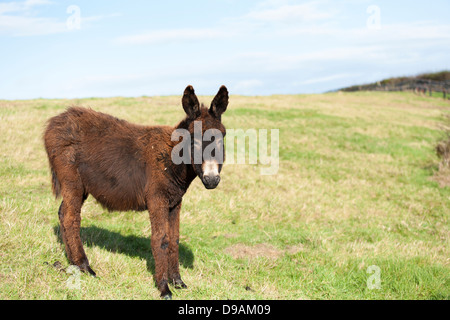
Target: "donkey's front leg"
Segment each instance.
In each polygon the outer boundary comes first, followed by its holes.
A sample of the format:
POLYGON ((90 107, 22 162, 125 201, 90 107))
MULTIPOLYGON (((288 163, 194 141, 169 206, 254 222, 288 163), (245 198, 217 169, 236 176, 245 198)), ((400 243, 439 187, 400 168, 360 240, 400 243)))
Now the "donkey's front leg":
POLYGON ((153 204, 148 206, 151 224, 151 246, 155 264, 155 280, 158 288, 161 293, 161 297, 165 299, 171 299, 172 294, 168 286, 168 257, 169 235, 169 223, 168 219, 169 211, 169 207, 161 204, 158 205, 155 200, 153 204))
POLYGON ((169 279, 174 285, 178 289, 187 287, 181 278, 179 270, 179 221, 180 217, 181 201, 179 204, 169 210, 169 242, 168 263, 169 279))

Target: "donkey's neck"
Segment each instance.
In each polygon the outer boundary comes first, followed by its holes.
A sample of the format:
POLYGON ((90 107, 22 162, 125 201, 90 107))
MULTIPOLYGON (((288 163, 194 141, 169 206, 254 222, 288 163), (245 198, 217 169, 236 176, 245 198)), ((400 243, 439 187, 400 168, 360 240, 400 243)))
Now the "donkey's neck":
MULTIPOLYGON (((183 163, 176 165, 172 160, 172 149, 176 146, 178 142, 170 140, 168 143, 169 146, 167 155, 166 156, 166 168, 167 174, 171 182, 176 186, 185 192, 195 178, 196 174, 191 164, 187 164, 183 163)), ((187 130, 190 123, 188 119, 186 118, 173 128, 173 130, 182 129, 187 130)), ((171 137, 168 138, 171 139, 171 137)))
POLYGON ((184 164, 184 163, 177 165, 172 162, 172 164, 168 169, 170 177, 171 182, 185 192, 196 177, 196 175, 192 167, 192 165, 188 164, 184 164))

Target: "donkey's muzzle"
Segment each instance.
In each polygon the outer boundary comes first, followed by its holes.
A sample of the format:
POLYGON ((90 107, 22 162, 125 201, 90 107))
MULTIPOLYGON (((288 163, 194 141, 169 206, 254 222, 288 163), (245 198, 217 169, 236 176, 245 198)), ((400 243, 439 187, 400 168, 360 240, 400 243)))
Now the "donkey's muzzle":
POLYGON ((220 181, 220 175, 216 175, 210 174, 212 175, 204 175, 202 181, 204 185, 207 189, 212 189, 216 188, 220 181))

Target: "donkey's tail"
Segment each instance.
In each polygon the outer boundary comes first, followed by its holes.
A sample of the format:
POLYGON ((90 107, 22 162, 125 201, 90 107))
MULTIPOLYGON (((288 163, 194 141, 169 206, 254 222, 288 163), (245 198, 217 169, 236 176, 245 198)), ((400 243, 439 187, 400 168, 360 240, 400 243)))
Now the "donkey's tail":
POLYGON ((56 173, 53 168, 51 168, 52 176, 52 189, 54 194, 56 198, 59 198, 61 193, 61 185, 57 177, 56 173))

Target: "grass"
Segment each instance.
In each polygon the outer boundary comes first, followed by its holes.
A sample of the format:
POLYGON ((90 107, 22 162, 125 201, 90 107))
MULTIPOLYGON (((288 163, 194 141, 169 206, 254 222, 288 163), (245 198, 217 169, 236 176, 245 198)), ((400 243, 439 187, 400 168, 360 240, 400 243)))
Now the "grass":
MULTIPOLYGON (((220 187, 212 191, 206 190, 197 179, 185 195, 181 216, 180 262, 182 276, 189 288, 181 291, 174 290, 174 299, 450 299, 449 238, 450 187, 441 188, 432 178, 437 170, 439 161, 433 149, 441 136, 439 125, 450 108, 450 101, 405 93, 359 92, 312 95, 254 97, 232 96, 223 120, 227 128, 280 129, 280 166, 277 176, 260 176, 260 165, 224 165, 220 187), (370 289, 367 284, 370 265, 380 268, 381 289, 370 289)), ((160 299, 153 281, 154 262, 150 250, 150 223, 146 212, 107 212, 90 197, 83 207, 82 238, 92 267, 98 274, 97 279, 82 273, 79 289, 71 289, 67 284, 72 276, 52 266, 56 261, 68 268, 63 246, 58 239, 58 205, 51 194, 50 175, 41 135, 46 120, 73 104, 83 105, 133 122, 145 124, 174 124, 184 116, 179 97, 119 98, 52 100, 0 101, 0 277, 0 299, 160 299)), ((201 97, 208 104, 212 97, 201 97)))

